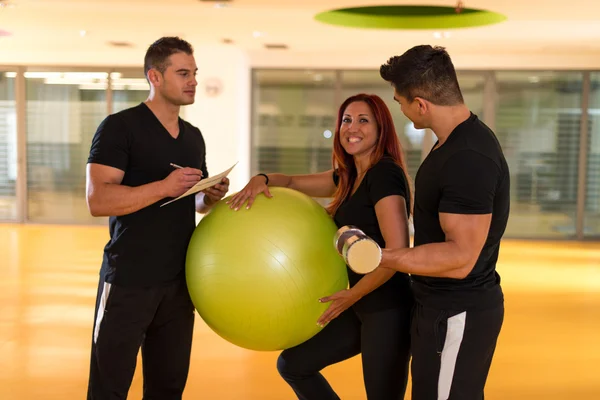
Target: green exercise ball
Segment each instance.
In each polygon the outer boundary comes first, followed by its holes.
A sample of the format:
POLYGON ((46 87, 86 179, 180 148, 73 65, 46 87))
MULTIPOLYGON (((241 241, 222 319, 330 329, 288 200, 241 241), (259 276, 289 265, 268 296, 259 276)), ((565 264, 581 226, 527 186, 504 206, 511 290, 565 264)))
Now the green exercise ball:
POLYGON ((210 328, 224 339, 237 346, 252 350, 271 351, 289 348, 308 340, 322 329, 317 324, 318 317, 329 307, 329 303, 320 303, 318 299, 348 287, 346 265, 335 249, 333 242, 337 227, 324 208, 311 198, 295 190, 273 187, 271 191, 272 199, 260 194, 250 209, 242 208, 237 211, 230 209, 224 198, 200 221, 190 240, 186 262, 186 277, 191 299, 198 313, 210 328))

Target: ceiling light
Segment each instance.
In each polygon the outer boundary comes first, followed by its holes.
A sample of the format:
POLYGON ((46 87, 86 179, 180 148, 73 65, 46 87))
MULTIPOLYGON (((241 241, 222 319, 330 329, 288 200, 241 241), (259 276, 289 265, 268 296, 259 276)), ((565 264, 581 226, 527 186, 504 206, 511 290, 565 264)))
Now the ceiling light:
POLYGON ((262 32, 258 31, 254 31, 253 33, 253 37, 257 38, 266 35, 262 32))
POLYGON ((288 46, 286 44, 268 43, 264 45, 265 48, 271 50, 284 50, 288 49, 288 46))
POLYGON ((133 47, 133 44, 129 42, 123 41, 111 41, 107 42, 108 45, 114 47, 133 47))
POLYGON ((507 17, 501 14, 485 10, 468 8, 461 8, 461 12, 457 13, 454 6, 389 5, 390 6, 368 6, 336 9, 322 12, 316 15, 315 19, 320 22, 332 25, 365 29, 418 29, 433 30, 442 27, 446 29, 457 28, 464 28, 491 25, 505 21, 507 17))
POLYGON ((86 30, 81 30, 80 29, 79 34, 81 37, 85 37, 87 33, 86 30))

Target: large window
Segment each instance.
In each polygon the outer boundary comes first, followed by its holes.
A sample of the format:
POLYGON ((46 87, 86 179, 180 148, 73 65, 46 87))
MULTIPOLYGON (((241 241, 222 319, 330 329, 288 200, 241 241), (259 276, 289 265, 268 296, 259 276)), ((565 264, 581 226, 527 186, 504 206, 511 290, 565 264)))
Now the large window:
POLYGON ((106 224, 107 218, 92 217, 87 209, 85 187, 86 165, 92 139, 101 121, 108 115, 136 105, 148 98, 149 86, 141 69, 121 69, 116 71, 108 69, 78 68, 68 69, 34 67, 26 69, 22 76, 8 68, 0 71, 0 221, 24 220, 34 222, 51 223, 106 224), (17 170, 21 148, 16 143, 24 144, 26 176, 21 176, 25 195, 18 196, 17 170), (22 78, 25 87, 18 88, 16 84, 22 78))
MULTIPOLYGON (((493 129, 503 147, 510 168, 512 205, 506 237, 521 238, 600 238, 600 72, 554 71, 458 71, 459 81, 467 106, 493 129), (587 132, 582 124, 587 119, 587 132)), ((24 220, 38 222, 105 224, 107 219, 90 217, 85 200, 85 169, 92 138, 99 124, 107 115, 134 106, 147 99, 149 86, 141 69, 76 69, 28 68, 22 78, 12 67, 0 71, 0 221, 24 220), (22 177, 23 186, 17 186, 17 167, 21 149, 16 143, 24 144, 27 175, 22 177)), ((338 107, 347 97, 361 92, 378 94, 391 110, 399 138, 407 156, 409 174, 413 180, 422 161, 436 140, 429 130, 417 130, 393 100, 393 89, 381 79, 377 70, 253 70, 251 144, 251 172, 313 173, 331 168, 332 141, 338 107)))
POLYGON ((479 117, 483 122, 489 117, 484 110, 484 94, 486 83, 486 77, 490 77, 482 72, 464 72, 458 71, 457 74, 464 101, 471 111, 479 117))
MULTIPOLYGON (((350 71, 303 71, 261 70, 254 73, 253 108, 253 143, 252 150, 253 172, 311 173, 331 168, 332 136, 338 108, 348 97, 359 93, 376 94, 384 100, 392 115, 398 136, 406 154, 409 174, 413 180, 424 155, 429 151, 434 142, 433 133, 417 129, 402 113, 399 106, 393 99, 393 91, 390 85, 381 79, 378 72, 372 70, 350 71)), ((480 73, 465 73, 460 74, 459 78, 463 88, 465 100, 475 112, 483 116, 483 97, 484 75, 480 73)))
POLYGON ((588 112, 588 131, 590 132, 589 141, 587 167, 587 184, 584 220, 584 232, 586 236, 600 237, 600 73, 591 73, 590 105, 588 112))
POLYGON ((143 74, 143 70, 137 71, 115 72, 111 73, 112 103, 112 112, 117 112, 137 105, 144 101, 148 98, 149 90, 149 84, 143 74))
POLYGON ((138 104, 148 97, 148 84, 140 70, 118 72, 98 71, 29 70, 25 72, 26 86, 27 197, 26 203, 26 220, 36 222, 50 222, 86 224, 105 224, 107 219, 92 217, 87 209, 85 187, 86 165, 92 139, 101 121, 111 112, 116 112, 138 104), (111 97, 107 97, 109 80, 111 84, 111 97))
POLYGON ((582 89, 582 73, 526 72, 500 72, 496 73, 497 99, 496 132, 502 145, 510 167, 512 183, 511 189, 512 193, 511 215, 506 235, 525 237, 571 237, 575 235, 576 221, 578 171, 582 89))
POLYGON ((16 220, 17 214, 16 180, 17 176, 17 124, 15 94, 15 73, 0 71, 0 220, 16 220))
POLYGON ((91 217, 87 208, 85 197, 85 176, 86 164, 92 138, 100 122, 107 115, 106 90, 107 72, 32 71, 26 72, 27 124, 27 216, 30 221, 39 222, 83 223, 105 223, 104 219, 91 217))
MULTIPOLYGON (((511 173, 512 209, 506 236, 518 238, 573 238, 582 235, 577 231, 578 205, 578 189, 583 86, 583 72, 517 71, 459 71, 458 76, 465 102, 471 110, 493 129, 503 147, 511 173)), ((407 155, 409 174, 414 177, 422 160, 436 140, 432 132, 415 129, 412 123, 406 119, 393 99, 392 87, 380 78, 378 71, 338 71, 254 70, 252 173, 260 171, 277 171, 287 173, 310 173, 330 167, 331 141, 323 138, 323 128, 333 132, 335 127, 319 126, 316 121, 335 122, 336 109, 348 97, 359 92, 374 93, 383 98, 392 113, 398 135, 407 155), (314 123, 304 129, 296 125, 302 121, 314 123)), ((592 78, 589 117, 590 146, 587 161, 585 216, 585 236, 600 235, 600 73, 593 73, 592 78)))
POLYGON ((337 108, 334 86, 335 74, 329 71, 262 71, 254 74, 254 85, 252 152, 253 171, 276 172, 290 174, 311 173, 331 168, 331 148, 337 108))

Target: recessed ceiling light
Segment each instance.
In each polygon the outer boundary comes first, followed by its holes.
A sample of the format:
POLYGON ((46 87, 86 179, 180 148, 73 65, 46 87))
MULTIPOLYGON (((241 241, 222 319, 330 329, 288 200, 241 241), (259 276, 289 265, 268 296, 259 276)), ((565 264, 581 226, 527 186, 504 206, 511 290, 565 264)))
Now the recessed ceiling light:
POLYGON ((437 39, 445 38, 449 38, 451 36, 450 32, 446 31, 442 32, 437 31, 433 33, 433 36, 437 39))
POLYGON ((289 47, 285 44, 278 44, 274 43, 272 44, 265 44, 264 47, 270 50, 287 50, 288 48, 289 47))
POLYGON ((109 46, 116 47, 133 47, 133 44, 129 42, 123 41, 109 41, 108 44, 109 46))
POLYGON ((87 31, 85 30, 81 30, 80 29, 79 34, 81 37, 85 37, 87 35, 87 31))
POLYGON ((257 38, 265 35, 265 33, 260 31, 254 31, 253 33, 253 37, 257 38))

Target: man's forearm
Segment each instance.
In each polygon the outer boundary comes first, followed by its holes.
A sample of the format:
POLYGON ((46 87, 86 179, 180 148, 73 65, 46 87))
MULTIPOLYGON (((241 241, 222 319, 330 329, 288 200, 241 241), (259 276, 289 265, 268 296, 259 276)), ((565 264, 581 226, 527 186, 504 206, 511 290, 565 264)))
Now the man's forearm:
POLYGON ((466 277, 474 265, 469 265, 469 261, 466 254, 460 248, 456 243, 449 241, 447 242, 426 244, 412 248, 392 249, 384 249, 382 260, 380 267, 421 276, 442 277, 460 279, 466 277))
POLYGON ((166 197, 163 192, 161 180, 152 183, 135 187, 126 186, 119 184, 105 183, 95 184, 93 189, 87 195, 88 206, 91 214, 96 217, 105 216, 118 216, 127 215, 149 206, 166 197))

